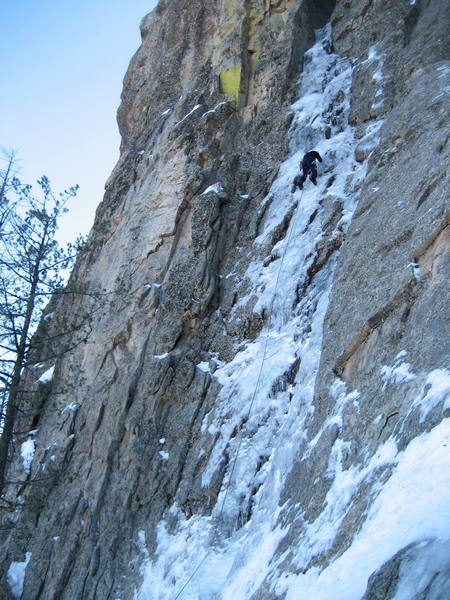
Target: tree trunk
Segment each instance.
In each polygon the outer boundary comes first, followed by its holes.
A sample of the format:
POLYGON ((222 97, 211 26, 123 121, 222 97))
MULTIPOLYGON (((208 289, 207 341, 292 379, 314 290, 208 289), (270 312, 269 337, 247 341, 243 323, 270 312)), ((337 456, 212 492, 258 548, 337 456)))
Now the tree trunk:
POLYGON ((48 222, 44 228, 39 248, 33 268, 30 291, 27 301, 23 325, 21 330, 17 352, 7 403, 7 408, 0 440, 0 497, 2 496, 5 486, 5 478, 7 467, 9 445, 12 439, 18 407, 19 397, 19 389, 22 370, 25 364, 27 348, 27 340, 35 304, 37 291, 40 278, 40 268, 45 252, 47 240, 48 222))

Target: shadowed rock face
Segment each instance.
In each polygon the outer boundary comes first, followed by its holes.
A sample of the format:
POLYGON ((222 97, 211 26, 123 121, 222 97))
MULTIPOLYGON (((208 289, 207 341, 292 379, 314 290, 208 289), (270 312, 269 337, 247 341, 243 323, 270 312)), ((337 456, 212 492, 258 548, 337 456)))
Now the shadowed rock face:
MULTIPOLYGON (((252 311, 257 297, 238 305, 250 287, 245 275, 251 260, 266 256, 286 233, 293 211, 286 211, 266 247, 254 244, 271 201, 264 201, 288 151, 288 131, 304 55, 314 42, 314 30, 331 20, 335 52, 353 60, 352 87, 341 92, 352 98, 348 120, 355 128, 355 159, 369 166, 359 185, 359 201, 348 229, 335 229, 341 215, 338 201, 327 195, 322 204, 322 233, 298 297, 302 297, 331 261, 338 260, 323 333, 323 350, 315 385, 314 406, 304 443, 316 439, 313 453, 299 452, 283 484, 282 503, 288 501, 311 522, 322 512, 330 482, 327 475, 329 457, 337 438, 346 444, 345 468, 364 463, 394 433, 400 449, 446 416, 438 407, 422 421, 408 409, 427 372, 448 365, 448 348, 445 343, 448 242, 448 104, 442 90, 449 3, 437 2, 255 0, 160 0, 158 7, 141 21, 142 42, 125 76, 118 122, 122 137, 121 156, 109 180, 89 240, 88 250, 78 261, 71 280, 102 295, 99 301, 85 295, 54 301, 55 321, 71 321, 85 310, 91 313, 86 341, 58 358, 52 387, 32 395, 11 455, 9 500, 24 502, 19 511, 3 511, 1 559, 5 599, 14 599, 7 577, 12 562, 22 563, 30 551, 22 597, 27 600, 130 599, 141 581, 140 562, 157 548, 156 527, 174 501, 186 518, 212 513, 228 468, 228 452, 206 486, 201 477, 218 437, 204 433, 201 424, 216 404, 221 384, 198 364, 231 361, 244 341, 256 338, 268 315, 252 311), (360 395, 358 411, 349 406, 340 426, 324 427, 337 399, 329 392, 337 376, 360 395), (380 372, 385 365, 393 365, 402 351, 417 379, 408 386, 380 384, 380 372), (29 429, 37 429, 31 474, 23 473, 19 449, 29 429), (365 145, 372 126, 382 120, 378 144, 365 145), (146 551, 137 542, 137 531, 145 531, 146 551)), ((363 482, 329 552, 317 556, 311 565, 325 566, 351 545, 371 502, 371 484, 363 482)), ((369 579, 364 599, 393 598, 404 563, 419 555, 417 547, 398 552, 369 579)), ((282 517, 293 524, 280 546, 286 571, 295 572, 292 544, 302 530, 292 510, 282 517)), ((267 580, 252 599, 278 598, 267 580)), ((285 379, 291 386, 299 385, 295 362, 285 379)), ((58 334, 49 320, 42 335, 58 334)))

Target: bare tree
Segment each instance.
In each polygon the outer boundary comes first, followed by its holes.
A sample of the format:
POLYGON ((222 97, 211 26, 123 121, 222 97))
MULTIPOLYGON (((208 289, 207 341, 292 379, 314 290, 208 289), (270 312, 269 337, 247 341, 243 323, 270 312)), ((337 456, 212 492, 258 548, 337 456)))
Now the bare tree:
POLYGON ((3 232, 3 227, 7 220, 9 214, 14 207, 10 197, 8 197, 8 192, 14 188, 14 183, 18 181, 16 176, 17 170, 16 152, 12 150, 7 151, 2 149, 3 159, 0 159, 6 164, 5 168, 0 169, 0 232, 3 232))
POLYGON ((0 427, 0 496, 3 491, 9 449, 18 412, 23 401, 24 391, 21 387, 21 381, 32 345, 32 338, 44 308, 51 296, 64 288, 64 275, 72 265, 77 251, 77 245, 70 245, 65 249, 60 246, 55 238, 59 219, 67 210, 67 201, 76 194, 78 186, 74 186, 57 195, 53 193, 48 178, 44 176, 38 181, 39 194, 35 196, 31 186, 22 184, 16 177, 11 179, 9 175, 12 165, 12 156, 7 171, 3 175, 2 202, 13 207, 4 213, 3 227, 0 231, 0 387, 1 398, 0 427))

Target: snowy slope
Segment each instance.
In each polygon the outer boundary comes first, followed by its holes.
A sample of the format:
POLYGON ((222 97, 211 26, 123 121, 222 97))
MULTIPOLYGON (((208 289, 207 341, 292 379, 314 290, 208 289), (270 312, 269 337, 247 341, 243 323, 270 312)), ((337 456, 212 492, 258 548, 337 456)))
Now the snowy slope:
MULTIPOLYGON (((258 299, 253 311, 266 316, 266 323, 258 337, 241 348, 229 364, 220 364, 214 374, 222 387, 214 410, 206 416, 202 428, 204 436, 217 438, 202 479, 206 487, 227 456, 228 464, 221 492, 211 516, 193 516, 188 520, 175 504, 158 527, 158 547, 150 557, 142 531, 138 536, 143 558, 143 582, 134 600, 248 600, 259 590, 287 599, 359 600, 364 594, 369 576, 406 545, 424 539, 425 552, 411 559, 411 572, 400 574, 401 582, 395 600, 410 598, 411 585, 416 592, 428 583, 426 556, 432 554, 444 570, 450 563, 450 426, 447 419, 399 451, 395 439, 388 439, 366 463, 345 470, 341 464, 346 445, 338 436, 329 458, 327 475, 332 481, 324 508, 314 522, 304 522, 301 512, 296 517, 301 533, 290 540, 290 552, 277 550, 290 531, 293 502, 280 503, 286 477, 300 451, 307 461, 321 433, 333 425, 341 425, 344 409, 350 402, 358 408, 359 392, 347 393, 343 382, 336 380, 332 391, 336 402, 334 412, 328 415, 318 435, 308 442, 308 424, 314 409, 315 380, 320 360, 323 323, 329 299, 338 252, 311 278, 310 269, 323 233, 323 198, 343 204, 342 216, 335 227, 334 236, 344 235, 356 206, 360 184, 366 173, 366 162, 355 161, 356 144, 368 151, 376 145, 381 121, 374 122, 363 140, 356 140, 348 121, 352 68, 351 62, 327 51, 328 27, 317 34, 317 43, 307 52, 290 134, 290 154, 282 166, 265 201, 266 209, 262 230, 255 243, 262 250, 268 247, 274 231, 294 207, 286 235, 271 250, 270 254, 252 262, 247 273, 248 291, 235 308, 246 305, 256 293, 258 299), (324 567, 310 566, 313 559, 329 551, 361 483, 371 483, 371 504, 351 546, 324 567), (320 168, 317 188, 307 181, 303 192, 289 193, 303 153, 314 148, 325 158, 320 168), (328 139, 323 136, 326 125, 330 127, 328 139)), ((447 400, 450 389, 450 375, 445 369, 429 373, 410 410, 426 411, 447 400)), ((394 382, 409 381, 417 376, 400 361, 380 372, 380 388, 394 382)), ((369 49, 368 60, 381 60, 369 49)), ((382 87, 382 64, 377 74, 382 87)))

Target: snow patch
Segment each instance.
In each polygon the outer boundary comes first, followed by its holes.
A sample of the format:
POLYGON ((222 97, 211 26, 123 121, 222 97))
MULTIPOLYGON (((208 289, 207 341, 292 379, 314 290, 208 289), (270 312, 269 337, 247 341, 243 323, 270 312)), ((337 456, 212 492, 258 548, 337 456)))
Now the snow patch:
POLYGON ((27 552, 25 555, 25 560, 22 562, 12 562, 8 569, 6 578, 12 594, 18 600, 20 599, 23 593, 24 581, 26 568, 32 556, 31 552, 27 552))
POLYGON ((407 265, 407 267, 412 269, 412 271, 413 275, 416 280, 420 280, 421 276, 421 273, 420 268, 417 262, 415 260, 407 265))
POLYGON ((41 375, 37 381, 38 384, 45 385, 49 383, 53 380, 55 365, 51 367, 41 375))
POLYGON ((22 465, 25 472, 29 474, 31 470, 31 466, 35 451, 35 443, 33 439, 29 439, 21 444, 20 451, 21 456, 22 460, 22 465))
POLYGON ((421 389, 418 397, 412 405, 410 413, 418 407, 420 410, 420 424, 424 421, 430 411, 434 409, 438 404, 442 402, 444 411, 450 409, 450 372, 446 369, 435 369, 428 374, 424 383, 421 389))
POLYGON ((222 193, 224 190, 223 186, 219 183, 218 182, 212 185, 211 185, 200 194, 200 195, 204 195, 211 192, 218 194, 222 193))
POLYGON ((63 414, 67 411, 68 412, 74 412, 77 410, 78 406, 76 402, 72 402, 64 408, 61 412, 61 414, 63 414))
POLYGON ((385 389, 387 385, 392 384, 399 384, 408 382, 416 378, 416 375, 410 371, 411 365, 405 362, 398 364, 399 354, 395 361, 393 366, 389 366, 385 365, 381 368, 381 377, 384 382, 383 389, 385 389))

